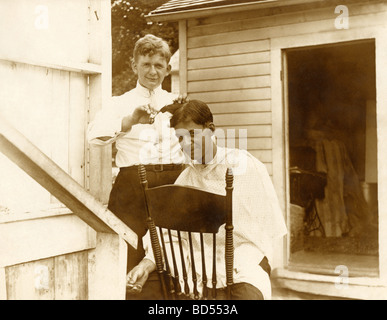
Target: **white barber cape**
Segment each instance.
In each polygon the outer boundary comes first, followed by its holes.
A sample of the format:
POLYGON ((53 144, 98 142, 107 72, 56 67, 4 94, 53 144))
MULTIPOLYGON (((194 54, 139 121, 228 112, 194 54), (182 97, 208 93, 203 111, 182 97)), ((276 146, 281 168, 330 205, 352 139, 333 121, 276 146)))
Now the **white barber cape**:
MULTIPOLYGON (((248 152, 243 150, 218 147, 215 159, 209 164, 204 165, 191 163, 176 180, 175 184, 197 187, 213 193, 225 195, 225 175, 228 167, 233 168, 234 178, 233 202, 234 248, 234 283, 247 282, 258 288, 262 293, 265 299, 271 299, 271 284, 268 274, 258 265, 265 255, 270 262, 272 258, 273 241, 285 235, 287 231, 282 212, 270 177, 265 166, 248 152)), ((224 256, 225 230, 222 225, 217 240, 217 287, 226 287, 226 280, 224 256)), ((193 242, 196 254, 195 259, 196 265, 200 266, 201 259, 200 252, 200 237, 193 234, 193 242)), ((212 236, 205 237, 206 253, 210 257, 212 246, 212 236)), ((211 284, 211 263, 207 263, 208 284, 211 284)), ((146 258, 153 260, 153 255, 148 253, 146 258)), ((196 268, 200 282, 200 268, 196 268)), ((151 248, 149 237, 145 242, 151 248)), ((186 258, 189 263, 188 245, 186 258)))

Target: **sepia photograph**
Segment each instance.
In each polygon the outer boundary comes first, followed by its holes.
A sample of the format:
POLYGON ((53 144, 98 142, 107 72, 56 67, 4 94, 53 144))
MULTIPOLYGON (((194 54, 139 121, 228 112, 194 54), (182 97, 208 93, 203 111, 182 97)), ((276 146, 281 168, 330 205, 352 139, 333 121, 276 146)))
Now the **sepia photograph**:
POLYGON ((253 305, 238 304, 243 300, 387 300, 387 217, 383 217, 387 193, 384 138, 387 132, 387 1, 383 0, 0 0, 0 300, 134 300, 144 316, 168 316, 172 317, 222 315, 242 317, 253 305))

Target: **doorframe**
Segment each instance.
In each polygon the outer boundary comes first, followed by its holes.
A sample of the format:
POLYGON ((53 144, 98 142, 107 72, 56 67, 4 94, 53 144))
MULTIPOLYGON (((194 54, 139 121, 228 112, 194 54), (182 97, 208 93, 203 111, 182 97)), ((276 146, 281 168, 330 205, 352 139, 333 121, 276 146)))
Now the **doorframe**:
MULTIPOLYGON (((312 33, 301 35, 275 38, 271 39, 272 114, 273 150, 273 182, 283 209, 286 215, 286 222, 289 227, 289 201, 290 195, 288 174, 288 129, 287 110, 285 110, 285 101, 286 97, 283 79, 285 79, 284 68, 284 50, 304 47, 339 44, 352 41, 371 40, 375 41, 376 94, 378 150, 378 177, 379 229, 379 277, 377 283, 387 285, 387 242, 383 240, 387 237, 387 197, 383 197, 387 192, 387 183, 383 177, 387 177, 387 167, 383 168, 382 164, 387 158, 387 144, 383 145, 381 137, 387 137, 387 35, 386 28, 380 27, 366 27, 359 29, 339 30, 316 34, 312 33)), ((281 253, 276 255, 276 262, 284 268, 288 266, 289 256, 289 238, 287 237, 282 245, 281 253)), ((356 282, 356 278, 351 279, 356 282)))

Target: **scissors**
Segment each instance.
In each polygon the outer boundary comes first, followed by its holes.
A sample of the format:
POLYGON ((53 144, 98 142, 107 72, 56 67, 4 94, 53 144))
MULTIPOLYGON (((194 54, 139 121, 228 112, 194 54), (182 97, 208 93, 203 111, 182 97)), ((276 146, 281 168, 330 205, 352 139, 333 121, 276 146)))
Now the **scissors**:
POLYGON ((160 112, 162 113, 169 112, 172 114, 183 105, 183 104, 176 101, 174 103, 167 105, 162 108, 158 111, 152 108, 150 104, 146 105, 146 110, 149 115, 149 123, 152 124, 154 123, 155 119, 155 118, 160 112))

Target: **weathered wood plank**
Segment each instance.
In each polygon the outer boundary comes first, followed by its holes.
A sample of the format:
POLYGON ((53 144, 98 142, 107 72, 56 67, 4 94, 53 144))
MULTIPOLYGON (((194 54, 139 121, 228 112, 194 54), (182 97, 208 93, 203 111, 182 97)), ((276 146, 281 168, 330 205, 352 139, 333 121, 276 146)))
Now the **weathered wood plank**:
POLYGON ((250 150, 249 152, 255 157, 259 160, 264 163, 272 163, 273 158, 272 155, 272 151, 270 150, 250 150))
MULTIPOLYGON (((69 165, 69 152, 68 148, 70 131, 69 133, 70 118, 68 106, 70 91, 70 72, 51 70, 52 75, 50 95, 51 95, 49 105, 45 106, 48 109, 52 110, 50 119, 51 125, 51 130, 50 134, 53 138, 50 144, 51 151, 50 158, 60 166, 64 170, 68 173, 69 165)), ((74 116, 79 116, 79 111, 78 109, 74 116)))
POLYGON ((6 275, 6 271, 4 267, 0 267, 0 300, 7 300, 7 286, 6 275))
POLYGON ((383 196, 387 193, 387 185, 384 178, 387 177, 387 168, 382 159, 387 159, 387 146, 385 142, 385 138, 387 135, 387 92, 386 88, 387 80, 387 50, 386 33, 384 29, 382 34, 376 38, 375 48, 376 46, 376 105, 378 137, 377 145, 378 167, 378 184, 379 228, 379 267, 380 277, 386 285, 387 281, 387 258, 386 254, 387 250, 387 243, 385 240, 385 236, 387 233, 387 217, 385 208, 387 208, 387 197, 383 196))
MULTIPOLYGON (((107 204, 112 184, 112 165, 111 161, 112 155, 112 149, 111 145, 103 146, 88 145, 86 152, 86 177, 87 181, 86 186, 88 191, 102 203, 107 204)), ((102 93, 101 89, 102 83, 102 76, 94 76, 90 78, 90 99, 89 119, 93 119, 98 110, 102 109, 102 93)))
MULTIPOLYGON (((190 28, 215 24, 231 22, 240 20, 244 20, 255 19, 263 17, 274 16, 286 14, 290 14, 294 12, 302 12, 307 11, 310 9, 327 8, 327 2, 333 2, 330 0, 325 0, 320 2, 306 3, 309 1, 305 1, 301 4, 294 5, 290 6, 282 6, 276 7, 262 8, 259 10, 244 10, 237 13, 239 14, 235 14, 235 12, 212 15, 198 19, 189 20, 189 26, 190 28)), ((342 3, 348 2, 348 0, 343 0, 342 3)))
POLYGON ((12 300, 70 300, 86 300, 88 296, 88 255, 87 250, 73 253, 11 266, 6 268, 6 275, 7 299, 12 300))
POLYGON ((93 300, 121 300, 125 299, 126 289, 127 254, 127 245, 118 235, 103 233, 97 233, 97 245, 94 250, 90 250, 88 259, 89 261, 89 294, 88 299, 93 300))
MULTIPOLYGON (((192 37, 251 29, 263 28, 281 25, 291 25, 306 22, 333 19, 338 16, 333 12, 337 4, 333 3, 327 7, 319 8, 315 6, 310 10, 306 7, 300 10, 289 9, 294 12, 287 11, 275 13, 275 11, 271 12, 267 12, 266 16, 261 15, 258 11, 248 12, 242 12, 237 14, 221 15, 213 16, 208 18, 200 19, 200 23, 196 20, 191 21, 188 36, 192 37)), ((351 17, 367 14, 376 13, 386 10, 386 3, 346 3, 342 2, 339 4, 347 6, 351 17)))
MULTIPOLYGON (((222 33, 204 36, 188 38, 188 48, 194 48, 242 42, 273 38, 277 37, 292 36, 304 34, 310 34, 310 30, 312 30, 316 33, 322 32, 337 31, 335 24, 336 15, 332 14, 332 18, 318 21, 312 21, 291 25, 282 25, 257 29, 252 29, 222 33)), ((350 28, 360 28, 364 27, 364 20, 366 16, 369 22, 367 26, 383 25, 387 17, 387 13, 383 10, 382 12, 365 15, 351 17, 350 22, 350 28)))
POLYGON ((187 32, 187 23, 185 20, 181 20, 180 22, 179 20, 179 51, 180 55, 179 60, 179 87, 180 93, 187 93, 187 76, 188 78, 187 71, 187 32))
MULTIPOLYGON (((89 99, 85 106, 88 112, 85 123, 85 128, 91 120, 94 119, 95 115, 102 107, 108 103, 112 93, 111 85, 112 81, 111 64, 111 18, 110 5, 108 1, 90 0, 88 4, 90 5, 89 16, 90 30, 89 35, 88 50, 89 60, 102 65, 102 73, 99 75, 89 76, 89 99)), ((111 145, 103 147, 99 147, 86 145, 86 170, 86 189, 95 197, 104 204, 107 204, 112 184, 112 177, 111 162, 112 154, 111 145)))
POLYGON ((0 46, 5 57, 12 60, 12 57, 21 57, 31 60, 38 60, 59 65, 67 61, 72 61, 88 63, 88 53, 87 49, 88 39, 88 5, 87 0, 60 0, 53 3, 43 2, 39 0, 32 0, 28 1, 24 0, 15 1, 9 0, 5 0, 0 2, 0 46), (29 48, 25 51, 21 48, 29 48))
POLYGON ((235 101, 229 102, 225 101, 220 103, 208 103, 208 107, 209 106, 213 114, 224 113, 234 113, 239 112, 243 113, 250 112, 260 112, 271 111, 271 100, 267 99, 267 100, 243 101, 235 101))
POLYGON ((195 58, 203 58, 208 57, 221 56, 251 52, 255 52, 266 51, 270 49, 270 40, 258 40, 256 41, 252 41, 240 43, 227 44, 214 46, 215 45, 204 47, 194 48, 188 50, 188 59, 195 58))
POLYGON ((87 78, 79 74, 71 73, 70 75, 69 90, 69 101, 68 116, 69 120, 68 125, 68 163, 68 174, 81 185, 85 186, 85 146, 86 136, 85 131, 87 96, 87 78))
MULTIPOLYGON (((298 292, 306 292, 310 294, 323 295, 327 295, 335 297, 340 297, 352 299, 363 299, 367 300, 378 299, 386 299, 387 295, 387 288, 381 284, 378 278, 366 277, 348 277, 348 286, 345 291, 337 287, 337 275, 321 275, 335 269, 336 265, 329 269, 319 271, 323 274, 313 274, 309 272, 298 272, 285 269, 278 269, 275 273, 275 282, 277 286, 294 290, 298 292)), ((318 264, 317 267, 315 265, 315 271, 318 267, 318 264)))
POLYGON ((270 125, 271 123, 271 112, 260 112, 258 113, 246 113, 224 114, 218 114, 214 115, 214 122, 220 126, 226 126, 251 125, 255 125, 259 124, 261 125, 265 124, 270 125))
POLYGON ((11 266, 6 268, 7 298, 9 300, 52 300, 55 298, 54 279, 54 258, 40 260, 11 266))
POLYGON ((257 64, 251 64, 245 65, 229 66, 214 68, 203 69, 191 70, 188 71, 188 81, 206 80, 223 79, 230 78, 247 76, 251 76, 270 75, 270 63, 261 63, 257 64))
POLYGON ((270 62, 270 52, 258 52, 254 53, 250 53, 233 55, 228 56, 216 57, 205 58, 193 59, 188 60, 188 71, 195 69, 200 69, 221 67, 225 67, 243 65, 261 63, 266 63, 270 62))
POLYGON ((266 167, 267 171, 271 178, 272 178, 273 172, 273 168, 272 163, 265 163, 263 162, 266 167))
POLYGON ((23 59, 13 57, 11 58, 0 56, 0 61, 5 62, 15 63, 23 65, 47 68, 60 71, 73 72, 80 73, 86 75, 92 75, 99 74, 103 71, 100 65, 89 63, 77 63, 65 61, 60 61, 53 63, 48 62, 39 60, 35 60, 23 59))
POLYGON ((39 260, 72 252, 94 248, 96 244, 95 233, 88 225, 73 214, 61 214, 63 215, 50 216, 29 220, 11 221, 7 223, 0 223, 0 267, 8 266, 35 260, 39 260))
POLYGON ((54 284, 55 300, 87 300, 88 296, 88 252, 86 251, 76 252, 76 253, 58 256, 54 258, 54 277, 55 281, 54 284))
POLYGON ((232 124, 234 125, 216 125, 216 129, 222 130, 224 131, 224 135, 225 137, 230 136, 230 137, 234 136, 238 139, 240 138, 238 137, 243 137, 247 134, 247 138, 262 137, 271 137, 272 132, 271 128, 271 124, 263 124, 265 125, 257 124, 249 125, 245 124, 241 125, 236 125, 232 124))
POLYGON ((188 92, 192 93, 197 92, 217 91, 224 90, 248 89, 255 88, 270 87, 270 76, 255 76, 247 77, 242 78, 222 79, 201 81, 189 82, 188 85, 188 92))
MULTIPOLYGON (((179 11, 171 13, 165 13, 151 14, 147 16, 147 20, 153 21, 162 22, 160 21, 182 20, 186 19, 199 18, 213 14, 217 14, 236 13, 241 11, 252 10, 261 10, 265 8, 280 7, 284 6, 283 1, 271 1, 259 2, 251 1, 240 6, 223 6, 211 8, 207 11, 200 10, 195 10, 179 11)), ((312 2, 322 2, 327 0, 292 0, 292 5, 302 4, 312 2)))
POLYGON ((266 100, 271 98, 270 88, 257 88, 255 89, 233 90, 222 91, 218 91, 199 93, 190 93, 190 99, 196 99, 201 100, 207 103, 229 102, 234 101, 238 101, 261 100, 266 100))
POLYGON ((135 247, 137 246, 137 235, 111 212, 108 210, 90 194, 84 190, 81 186, 21 134, 10 125, 4 119, 0 117, 0 143, 1 151, 51 193, 94 229, 101 232, 116 232, 130 244, 135 247))
POLYGON ((218 139, 219 144, 224 147, 234 148, 238 148, 250 151, 257 150, 262 152, 263 151, 270 151, 271 153, 272 145, 272 141, 271 137, 264 137, 260 138, 249 138, 246 140, 234 139, 229 141, 226 139, 218 139))
POLYGON ((249 138, 247 141, 247 149, 250 150, 271 150, 272 148, 272 138, 268 137, 264 138, 249 138))

